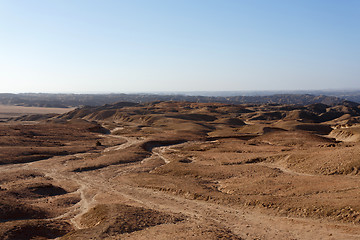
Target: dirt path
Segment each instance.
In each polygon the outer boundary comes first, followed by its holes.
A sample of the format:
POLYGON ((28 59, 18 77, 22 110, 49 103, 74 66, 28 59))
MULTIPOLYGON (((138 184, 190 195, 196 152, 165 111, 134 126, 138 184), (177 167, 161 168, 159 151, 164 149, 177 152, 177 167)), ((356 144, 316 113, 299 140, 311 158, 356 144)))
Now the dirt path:
POLYGON ((205 219, 208 224, 214 224, 224 228, 229 228, 232 232, 245 239, 314 239, 314 237, 317 239, 359 239, 359 235, 356 234, 356 226, 353 230, 346 225, 317 220, 271 216, 261 213, 253 209, 247 209, 224 206, 203 201, 185 199, 185 198, 147 189, 131 188, 124 186, 117 190, 124 196, 137 202, 146 207, 158 210, 184 214, 188 216, 193 220, 201 222, 205 219))
MULTIPOLYGON (((115 202, 119 199, 148 208, 166 212, 179 213, 186 215, 189 221, 201 224, 206 224, 218 226, 222 228, 230 229, 233 233, 245 239, 359 239, 358 231, 359 227, 355 225, 334 223, 328 221, 303 218, 291 218, 267 215, 251 208, 220 205, 205 201, 187 199, 184 197, 150 189, 141 188, 132 186, 121 180, 119 176, 123 175, 130 169, 121 165, 114 166, 110 166, 100 170, 80 173, 68 172, 59 157, 55 157, 51 159, 24 164, 13 165, 9 166, 1 166, 0 171, 6 171, 10 169, 28 169, 41 172, 57 181, 71 181, 79 186, 77 192, 82 200, 70 208, 68 212, 56 218, 68 219, 73 223, 74 227, 80 229, 83 227, 79 221, 80 217, 104 198, 115 202)), ((164 164, 171 162, 164 155, 165 151, 171 148, 171 146, 154 148, 152 156, 140 162, 131 165, 131 170, 137 169, 141 169, 146 161, 151 161, 157 158, 163 159, 164 164)), ((141 140, 133 138, 127 138, 128 142, 106 150, 110 151, 121 148, 124 149, 138 143, 141 140)), ((300 174, 285 168, 280 165, 275 165, 271 166, 267 164, 270 167, 276 167, 289 174, 298 175, 300 174)))
POLYGON ((265 162, 255 163, 253 164, 258 165, 265 166, 274 169, 278 169, 285 173, 290 175, 301 176, 316 176, 312 174, 303 173, 295 171, 287 167, 286 161, 290 158, 291 155, 287 155, 286 157, 279 161, 277 161, 274 163, 269 163, 265 162))

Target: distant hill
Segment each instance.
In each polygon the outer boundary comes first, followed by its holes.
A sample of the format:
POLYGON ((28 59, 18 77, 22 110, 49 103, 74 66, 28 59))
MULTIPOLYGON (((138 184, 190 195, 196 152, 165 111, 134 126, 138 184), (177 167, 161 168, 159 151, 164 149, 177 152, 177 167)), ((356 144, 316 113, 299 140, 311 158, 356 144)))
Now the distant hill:
POLYGON ((212 102, 232 104, 244 104, 248 103, 259 104, 294 104, 305 105, 319 103, 330 105, 336 105, 341 103, 345 100, 360 102, 360 93, 347 96, 342 93, 341 97, 322 95, 300 94, 278 94, 263 96, 264 95, 254 96, 201 96, 179 95, 149 94, 58 94, 32 93, 12 94, 4 93, 0 95, 0 104, 26 106, 49 107, 57 107, 61 108, 68 107, 93 106, 100 106, 117 102, 127 102, 142 103, 158 101, 182 101, 208 103, 212 102))
POLYGON ((231 96, 227 97, 221 96, 198 96, 176 95, 138 94, 50 94, 40 93, 28 94, 0 94, 0 103, 3 104, 25 106, 50 107, 68 107, 91 106, 100 106, 117 102, 128 102, 141 103, 159 101, 182 101, 208 103, 213 102, 233 104, 253 103, 258 104, 295 104, 304 105, 316 103, 321 103, 329 105, 335 105, 341 103, 344 99, 332 96, 303 94, 278 94, 266 96, 231 96))
MULTIPOLYGON (((306 123, 321 123, 333 121, 344 124, 359 122, 360 110, 360 105, 352 102, 344 101, 341 104, 332 106, 320 103, 316 103, 307 105, 267 104, 238 104, 206 103, 180 102, 170 101, 166 102, 156 101, 158 102, 144 103, 120 102, 113 104, 108 104, 101 106, 96 106, 92 107, 88 106, 76 109, 53 118, 66 120, 82 118, 91 121, 113 121, 111 122, 125 121, 130 122, 141 119, 148 122, 157 121, 160 115, 169 118, 175 118, 184 120, 201 121, 207 121, 220 124, 237 125, 244 125, 243 120, 236 118, 240 116, 247 120, 256 121, 271 121, 275 120, 294 121, 298 121, 306 123), (225 118, 218 119, 215 115, 220 113, 233 114, 232 118, 225 118)), ((15 120, 24 120, 22 117, 15 120)))

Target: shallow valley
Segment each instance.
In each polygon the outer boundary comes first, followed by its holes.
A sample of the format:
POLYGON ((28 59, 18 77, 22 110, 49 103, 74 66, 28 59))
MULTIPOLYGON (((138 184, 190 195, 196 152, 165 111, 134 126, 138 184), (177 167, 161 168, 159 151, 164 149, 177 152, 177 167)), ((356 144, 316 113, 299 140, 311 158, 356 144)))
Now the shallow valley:
POLYGON ((0 202, 0 238, 5 239, 241 239, 342 239, 359 239, 360 221, 360 180, 359 176, 360 160, 360 109, 357 104, 349 102, 334 105, 316 104, 306 105, 250 104, 236 105, 217 103, 159 102, 141 104, 121 102, 97 107, 84 107, 61 114, 17 117, 0 123, 0 202))

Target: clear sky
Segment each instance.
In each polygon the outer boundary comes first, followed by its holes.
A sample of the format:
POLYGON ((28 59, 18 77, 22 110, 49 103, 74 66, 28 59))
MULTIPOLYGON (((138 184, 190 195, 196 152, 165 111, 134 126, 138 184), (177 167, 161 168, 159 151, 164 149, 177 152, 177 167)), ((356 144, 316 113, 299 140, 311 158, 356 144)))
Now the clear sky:
POLYGON ((0 92, 136 92, 169 91, 300 90, 313 89, 360 89, 360 0, 354 0, 196 0, 113 0, 0 0, 0 92))

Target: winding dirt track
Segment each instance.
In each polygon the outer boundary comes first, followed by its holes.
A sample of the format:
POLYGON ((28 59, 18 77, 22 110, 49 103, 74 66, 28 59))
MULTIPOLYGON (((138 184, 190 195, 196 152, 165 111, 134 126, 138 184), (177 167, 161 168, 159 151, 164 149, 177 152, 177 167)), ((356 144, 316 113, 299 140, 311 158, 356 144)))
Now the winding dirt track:
MULTIPOLYGON (((184 197, 150 189, 131 186, 119 177, 129 172, 144 171, 144 164, 156 158, 162 159, 165 164, 171 162, 162 155, 165 150, 171 149, 172 145, 154 148, 150 157, 136 163, 124 165, 114 165, 99 170, 79 173, 66 171, 66 167, 60 157, 24 164, 20 164, 0 167, 0 171, 6 171, 10 169, 28 169, 41 172, 57 181, 70 181, 78 185, 78 190, 74 193, 80 195, 81 201, 70 208, 68 212, 55 218, 69 220, 73 223, 74 227, 79 229, 83 228, 79 220, 80 216, 85 213, 91 208, 105 199, 121 199, 139 206, 167 212, 184 214, 188 217, 188 221, 200 224, 209 224, 228 229, 240 237, 246 239, 360 239, 355 227, 327 221, 302 218, 292 218, 266 215, 251 208, 226 206, 199 200, 191 200, 184 197)), ((117 149, 124 149, 138 143, 140 139, 126 137, 127 143, 104 150, 111 151, 117 149)), ((271 165, 282 170, 283 166, 271 165)), ((140 238, 140 232, 133 238, 140 238)), ((145 169, 149 172, 154 169, 145 169)), ((133 237, 130 233, 127 238, 133 237)), ((292 172, 289 174, 302 174, 292 172)), ((82 155, 77 153, 77 157, 82 155)))
POLYGON ((295 176, 316 176, 312 174, 303 173, 294 171, 286 166, 286 160, 288 160, 289 159, 291 155, 287 155, 284 159, 281 160, 276 162, 277 163, 266 163, 262 162, 258 163, 255 164, 260 165, 275 169, 278 169, 287 174, 295 176))

